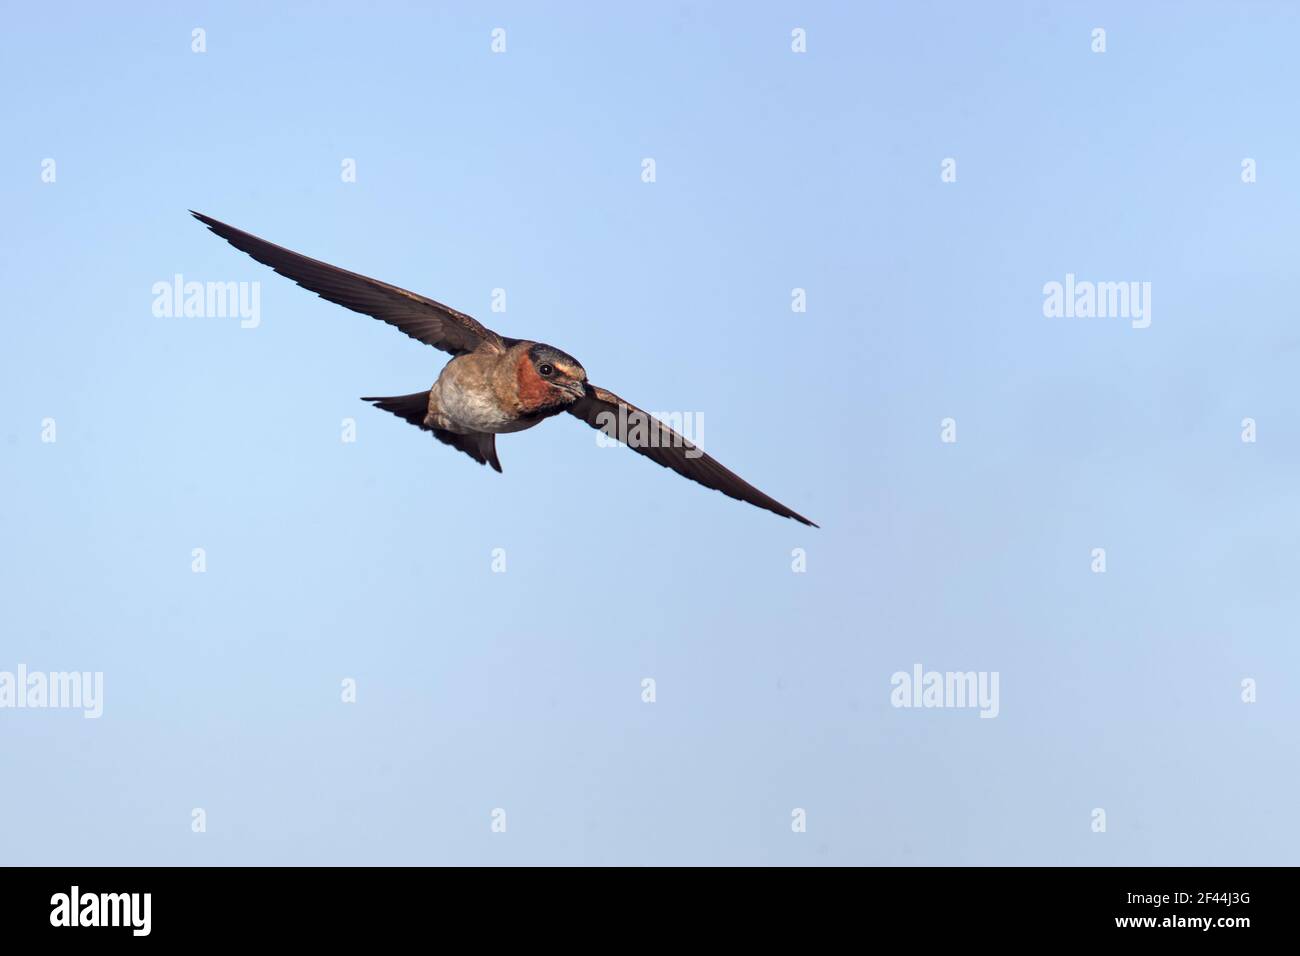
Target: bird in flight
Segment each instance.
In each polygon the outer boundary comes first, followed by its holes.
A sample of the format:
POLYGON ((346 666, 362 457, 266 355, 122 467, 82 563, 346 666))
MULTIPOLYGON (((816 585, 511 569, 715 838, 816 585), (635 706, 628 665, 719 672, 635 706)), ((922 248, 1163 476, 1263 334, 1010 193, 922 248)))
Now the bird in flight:
POLYGON ((500 336, 470 316, 418 294, 306 257, 192 210, 190 214, 231 245, 324 299, 385 321, 410 337, 454 355, 430 389, 404 396, 362 398, 433 434, 435 438, 502 472, 495 448, 495 435, 528 429, 561 412, 568 412, 662 466, 713 490, 816 528, 815 524, 741 479, 667 425, 606 389, 591 384, 581 363, 563 351, 543 343, 500 336))

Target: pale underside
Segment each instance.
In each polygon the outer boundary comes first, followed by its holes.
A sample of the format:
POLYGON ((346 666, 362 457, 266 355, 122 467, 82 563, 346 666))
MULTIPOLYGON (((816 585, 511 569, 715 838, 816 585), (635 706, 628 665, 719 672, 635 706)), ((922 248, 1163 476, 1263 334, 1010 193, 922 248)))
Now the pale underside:
POLYGON ((496 434, 522 431, 539 423, 543 419, 533 416, 520 416, 518 411, 502 404, 494 377, 500 371, 495 356, 467 355, 449 361, 430 391, 427 425, 459 434, 496 434))

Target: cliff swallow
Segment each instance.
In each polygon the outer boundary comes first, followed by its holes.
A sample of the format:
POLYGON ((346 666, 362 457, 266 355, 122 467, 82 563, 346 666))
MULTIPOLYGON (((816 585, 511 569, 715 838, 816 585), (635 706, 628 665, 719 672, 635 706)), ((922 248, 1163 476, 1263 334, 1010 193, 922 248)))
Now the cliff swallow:
POLYGON ((668 426, 613 393, 590 383, 583 365, 569 354, 543 343, 500 336, 470 316, 418 294, 306 257, 191 210, 192 215, 232 246, 329 301, 382 320, 411 337, 454 355, 430 389, 403 396, 362 398, 432 433, 434 437, 501 473, 494 436, 530 428, 564 411, 617 439, 653 461, 713 490, 810 526, 817 525, 753 487, 668 426))

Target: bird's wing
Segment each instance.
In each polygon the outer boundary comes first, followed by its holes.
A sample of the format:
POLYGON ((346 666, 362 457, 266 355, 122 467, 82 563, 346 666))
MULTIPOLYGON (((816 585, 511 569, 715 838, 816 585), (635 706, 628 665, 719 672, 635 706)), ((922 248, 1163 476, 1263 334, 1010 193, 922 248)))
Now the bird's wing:
POLYGON ((485 346, 492 351, 504 351, 506 347, 501 337, 468 315, 415 293, 299 254, 191 210, 193 216, 230 244, 321 297, 355 311, 370 315, 394 326, 410 337, 456 355, 468 353, 485 346))
POLYGON ((568 411, 591 426, 624 443, 637 452, 689 479, 734 498, 813 527, 817 525, 763 493, 723 466, 689 441, 659 420, 607 390, 588 384, 586 395, 568 407, 568 411), (626 409, 620 417, 620 406, 626 409))

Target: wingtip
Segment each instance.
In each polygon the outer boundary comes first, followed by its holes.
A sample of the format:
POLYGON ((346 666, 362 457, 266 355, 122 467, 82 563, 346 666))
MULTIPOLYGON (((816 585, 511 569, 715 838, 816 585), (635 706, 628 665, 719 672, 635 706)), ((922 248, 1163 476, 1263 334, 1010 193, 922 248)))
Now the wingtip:
POLYGON ((222 224, 220 222, 205 214, 195 210, 191 209, 187 211, 191 214, 190 215, 211 230, 216 231, 216 227, 222 224))

